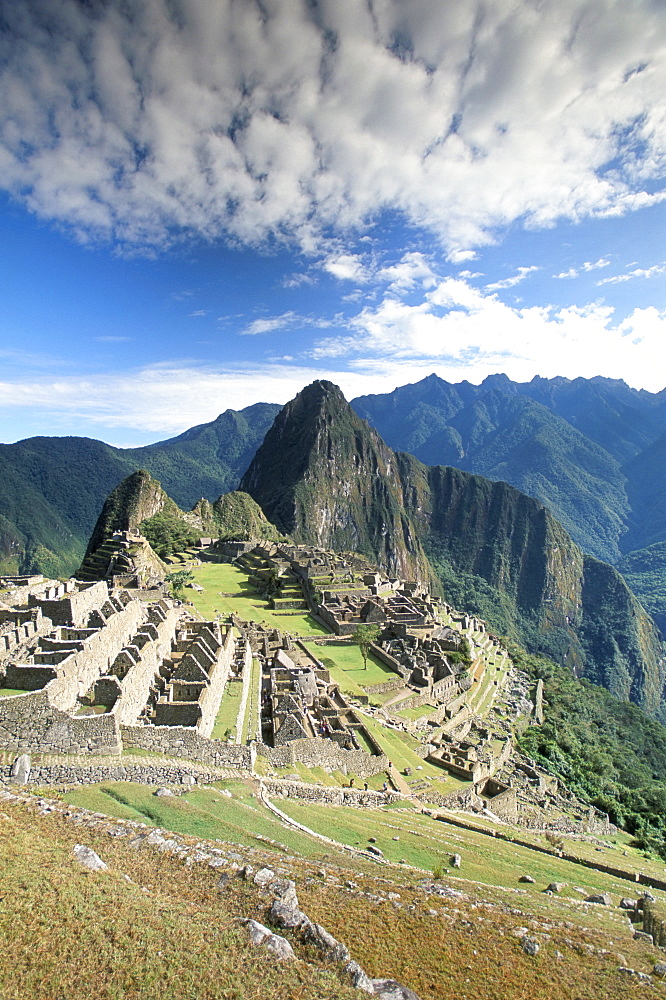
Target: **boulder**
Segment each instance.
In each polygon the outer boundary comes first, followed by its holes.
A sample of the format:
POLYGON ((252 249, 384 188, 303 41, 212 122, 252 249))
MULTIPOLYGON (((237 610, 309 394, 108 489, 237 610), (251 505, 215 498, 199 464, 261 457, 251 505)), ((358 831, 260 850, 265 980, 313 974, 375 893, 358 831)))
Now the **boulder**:
POLYGON ((371 979, 374 991, 374 994, 382 1000, 421 1000, 412 990, 393 979, 371 979))
POLYGON ((295 882, 291 880, 275 878, 268 885, 269 891, 273 894, 274 898, 279 900, 283 903, 298 907, 299 903, 297 898, 295 882))
POLYGON ((373 982, 357 962, 349 960, 344 967, 344 971, 348 974, 352 984, 355 988, 363 991, 369 994, 375 994, 373 982))
POLYGON ((295 904, 288 901, 283 901, 279 899, 275 899, 269 911, 269 919, 271 923, 279 927, 290 929, 300 929, 308 926, 311 922, 305 913, 295 904))
POLYGON ((166 787, 159 787, 154 793, 155 796, 160 797, 174 797, 174 792, 170 789, 166 787))
POLYGON ((566 883, 555 882, 551 882, 545 891, 556 893, 560 893, 565 887, 566 883))
POLYGON ((18 756, 13 763, 10 774, 11 782, 18 784, 27 784, 31 770, 31 759, 29 754, 24 753, 18 756))
POLYGON ((253 883, 263 888, 267 886, 276 879, 275 873, 272 869, 266 868, 262 868, 254 874, 253 883))
POLYGON ((280 961, 295 959, 295 955, 291 946, 285 938, 275 934, 262 924, 251 919, 247 921, 247 927, 251 942, 255 946, 262 946, 274 955, 280 961))
POLYGON ((607 893, 602 893, 598 894, 593 894, 586 897, 584 901, 590 903, 594 903, 600 905, 606 905, 608 906, 613 905, 611 896, 607 893))
POLYGON ((460 869, 461 865, 461 855, 456 853, 451 856, 450 863, 452 867, 460 869))
POLYGON ((524 936, 521 942, 523 950, 528 956, 536 956, 540 949, 540 944, 534 939, 528 936, 524 936))
POLYGON ((97 871, 106 870, 108 867, 94 851, 85 845, 76 844, 73 849, 73 853, 77 861, 83 866, 91 871, 97 871))
POLYGON ((520 876, 518 880, 520 883, 535 884, 535 879, 529 875, 524 874, 520 876))
POLYGON ((303 938, 305 942, 314 944, 324 957, 331 961, 340 961, 345 962, 350 959, 350 954, 346 946, 340 942, 320 925, 309 921, 304 929, 303 938))

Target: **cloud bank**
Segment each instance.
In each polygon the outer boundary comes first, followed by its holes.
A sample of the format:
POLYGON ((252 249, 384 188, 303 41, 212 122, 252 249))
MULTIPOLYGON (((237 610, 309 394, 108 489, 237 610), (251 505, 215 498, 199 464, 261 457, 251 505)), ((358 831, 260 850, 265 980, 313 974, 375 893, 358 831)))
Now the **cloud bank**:
MULTIPOLYGON (((317 253, 322 234, 367 225, 384 210, 400 212, 410 224, 429 228, 457 261, 473 259, 473 248, 491 240, 494 230, 515 221, 534 227, 550 226, 559 219, 622 214, 660 199, 666 159, 666 17, 661 0, 561 0, 537 4, 528 0, 463 0, 445 5, 439 0, 242 0, 109 0, 105 3, 41 0, 18 4, 4 0, 0 25, 0 184, 42 218, 64 225, 81 240, 112 239, 129 250, 163 247, 179 237, 226 238, 248 244, 287 238, 306 252, 317 253)), ((358 280, 353 259, 328 260, 329 272, 358 280)))

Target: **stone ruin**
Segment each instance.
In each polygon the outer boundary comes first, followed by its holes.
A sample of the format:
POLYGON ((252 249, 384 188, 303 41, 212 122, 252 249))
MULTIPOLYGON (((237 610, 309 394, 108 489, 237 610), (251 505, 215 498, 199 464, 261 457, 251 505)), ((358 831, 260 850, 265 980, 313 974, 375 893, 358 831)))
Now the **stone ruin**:
POLYGON ((19 601, 12 609, 0 609, 0 686, 11 694, 0 697, 0 746, 60 752, 120 751, 122 726, 163 725, 195 727, 205 737, 212 728, 236 650, 232 629, 222 630, 217 622, 192 622, 183 606, 166 598, 146 605, 123 590, 110 591, 106 581, 89 583, 71 580, 64 584, 35 578, 4 579, 7 596, 19 601))

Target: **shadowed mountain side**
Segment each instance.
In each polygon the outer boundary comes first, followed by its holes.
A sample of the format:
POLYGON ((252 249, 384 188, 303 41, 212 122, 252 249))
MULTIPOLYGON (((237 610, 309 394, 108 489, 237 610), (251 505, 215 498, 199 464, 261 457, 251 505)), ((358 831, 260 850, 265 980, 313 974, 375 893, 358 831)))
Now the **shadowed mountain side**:
POLYGON ((544 505, 503 482, 494 482, 453 468, 425 466, 411 455, 394 453, 350 407, 337 387, 327 382, 314 382, 289 403, 278 416, 241 483, 274 522, 298 541, 340 550, 355 549, 369 555, 392 572, 424 579, 436 574, 450 602, 483 615, 498 630, 520 638, 529 648, 546 652, 578 672, 600 678, 623 697, 632 697, 653 714, 659 709, 664 679, 664 662, 658 632, 612 566, 588 559, 544 505))
POLYGON ((357 412, 378 429, 392 447, 407 451, 426 463, 450 465, 494 479, 506 481, 546 504, 582 547, 609 561, 620 556, 620 542, 629 510, 625 480, 618 459, 543 404, 516 390, 523 388, 504 377, 489 378, 479 387, 463 383, 453 386, 433 375, 412 386, 404 386, 385 396, 363 396, 351 403, 357 412))

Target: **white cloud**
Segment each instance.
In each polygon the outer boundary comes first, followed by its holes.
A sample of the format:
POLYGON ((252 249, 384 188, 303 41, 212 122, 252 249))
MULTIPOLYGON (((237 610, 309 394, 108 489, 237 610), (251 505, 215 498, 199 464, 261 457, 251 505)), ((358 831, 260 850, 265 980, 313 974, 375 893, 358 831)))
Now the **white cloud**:
MULTIPOLYGON (((319 254, 323 235, 375 220, 384 208, 402 212, 410 224, 431 229, 449 249, 451 263, 470 261, 475 247, 493 240, 493 230, 519 220, 528 226, 550 226, 558 220, 622 214, 666 198, 656 187, 666 168, 666 17, 656 0, 618 4, 616 0, 565 0, 545 5, 522 0, 444 4, 439 0, 384 0, 370 5, 351 0, 183 3, 166 0, 111 0, 103 4, 83 4, 75 0, 5 4, 0 50, 0 183, 38 215, 68 227, 82 240, 111 237, 127 247, 159 247, 185 234, 212 240, 223 235, 252 245, 270 237, 295 239, 305 252, 319 254)), ((362 279, 338 260, 328 271, 350 281, 362 279)))
POLYGON ((462 250, 458 249, 452 251, 447 255, 446 260, 453 264, 459 264, 476 259, 477 255, 476 251, 472 250, 462 250))
POLYGON ((651 278, 666 273, 666 263, 661 263, 648 268, 636 268, 629 272, 618 275, 607 277, 595 283, 599 286, 609 284, 622 283, 637 278, 651 278))
POLYGON ((203 317, 208 314, 209 310, 199 309, 191 312, 189 315, 190 318, 197 317, 203 317))
POLYGON ((523 281, 529 274, 539 270, 538 266, 533 265, 531 266, 521 266, 517 268, 516 274, 508 278, 499 280, 485 286, 489 290, 500 290, 512 287, 523 281))
POLYGON ((609 266, 611 262, 609 257, 603 257, 594 262, 585 262, 578 268, 572 266, 566 271, 553 275, 553 278, 560 279, 572 279, 577 277, 581 272, 588 272, 609 266))
POLYGON ((292 311, 288 311, 278 316, 265 318, 260 318, 253 321, 239 332, 244 335, 253 335, 269 333, 292 326, 301 319, 292 311))
POLYGON ((587 272, 598 269, 607 267, 611 264, 610 258, 606 257, 602 257, 595 262, 584 262, 581 267, 581 270, 587 272))
POLYGON ((350 323, 353 333, 324 339, 315 346, 314 358, 353 358, 361 369, 374 364, 415 364, 446 371, 454 381, 465 377, 475 382, 496 371, 503 371, 518 381, 528 380, 537 374, 544 376, 591 377, 598 375, 623 379, 633 386, 659 392, 665 385, 666 312, 651 309, 635 309, 625 320, 617 317, 612 307, 598 303, 560 308, 550 306, 517 308, 503 302, 497 294, 478 289, 459 278, 448 277, 424 295, 419 303, 406 303, 389 294, 376 307, 365 307, 350 323))
POLYGON ((339 253, 327 256, 322 262, 322 266, 325 271, 340 280, 352 281, 359 283, 366 283, 369 279, 369 275, 362 258, 358 255, 350 253, 339 253))
POLYGON ((338 384, 349 399, 366 392, 387 392, 396 387, 398 374, 408 381, 430 374, 422 365, 408 363, 398 368, 372 364, 360 371, 350 371, 340 368, 291 364, 288 356, 273 363, 261 365, 216 366, 164 364, 88 377, 70 376, 0 382, 0 412, 15 415, 25 411, 30 415, 34 434, 80 433, 83 424, 86 434, 109 439, 157 440, 177 434, 194 425, 212 420, 227 408, 240 409, 257 401, 285 403, 314 379, 327 379, 338 384))
POLYGON ((438 277, 425 255, 420 252, 413 251, 404 254, 398 263, 384 267, 377 271, 375 279, 380 282, 387 282, 392 290, 399 292, 408 291, 416 287, 427 288, 434 286, 437 282, 438 277))
POLYGON ((565 271, 561 272, 552 276, 557 279, 572 279, 577 277, 579 273, 577 269, 572 267, 565 271))

